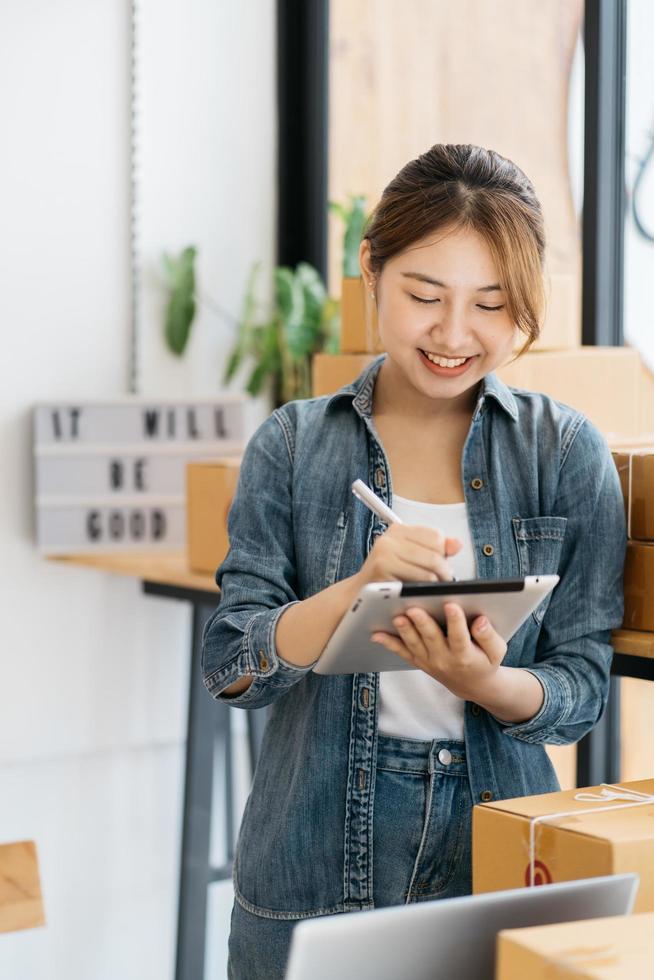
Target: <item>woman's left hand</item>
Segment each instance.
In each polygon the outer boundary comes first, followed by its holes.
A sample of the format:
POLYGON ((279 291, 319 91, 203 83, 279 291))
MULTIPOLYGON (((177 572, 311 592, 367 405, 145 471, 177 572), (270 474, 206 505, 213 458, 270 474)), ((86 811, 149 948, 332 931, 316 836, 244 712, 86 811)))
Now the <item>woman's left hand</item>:
POLYGON ((384 632, 375 632, 371 637, 412 665, 421 669, 444 685, 457 696, 470 701, 482 701, 485 689, 493 680, 507 651, 507 645, 484 616, 476 618, 468 629, 465 613, 457 603, 451 602, 444 605, 447 627, 447 638, 435 619, 423 609, 413 607, 392 619, 400 637, 384 632))

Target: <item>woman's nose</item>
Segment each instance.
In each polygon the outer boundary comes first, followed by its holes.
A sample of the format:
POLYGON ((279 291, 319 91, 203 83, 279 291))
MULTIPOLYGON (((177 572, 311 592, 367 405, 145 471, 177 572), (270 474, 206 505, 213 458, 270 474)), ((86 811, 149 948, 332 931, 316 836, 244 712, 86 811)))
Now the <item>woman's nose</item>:
POLYGON ((465 312, 462 308, 445 305, 439 308, 431 334, 435 344, 439 341, 449 350, 454 351, 467 341, 470 333, 465 312))

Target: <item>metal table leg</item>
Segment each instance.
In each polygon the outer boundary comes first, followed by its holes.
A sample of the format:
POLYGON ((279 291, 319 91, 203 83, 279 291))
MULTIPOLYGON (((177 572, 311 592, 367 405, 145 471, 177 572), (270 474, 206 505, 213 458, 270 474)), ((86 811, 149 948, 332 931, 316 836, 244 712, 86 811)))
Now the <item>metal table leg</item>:
MULTIPOLYGON (((176 967, 175 980, 203 980, 205 955, 207 892, 210 882, 231 879, 235 837, 233 752, 230 721, 232 709, 226 704, 212 699, 204 686, 201 667, 202 635, 205 624, 215 609, 217 598, 213 593, 145 581, 142 586, 146 594, 191 602, 193 616, 187 730, 182 836, 180 867, 176 967), (218 750, 225 761, 224 786, 226 864, 212 869, 209 858, 211 833, 214 754, 218 750)), ((267 708, 247 711, 248 744, 252 773, 255 767, 267 718, 267 708)))
POLYGON ((618 677, 611 676, 609 696, 605 712, 596 727, 578 743, 577 758, 577 786, 582 787, 597 785, 603 782, 614 783, 619 782, 621 774, 620 755, 621 750, 620 739, 620 682, 618 677))
MULTIPOLYGON (((222 739, 226 759, 231 760, 229 708, 212 701, 203 684, 201 666, 202 629, 214 608, 198 603, 193 603, 192 657, 190 674, 183 821, 180 872, 176 973, 177 980, 202 980, 204 975, 207 893, 210 878, 209 855, 211 828, 212 785, 215 739, 222 739)), ((231 773, 227 772, 226 826, 231 839, 234 832, 230 817, 232 812, 231 787, 231 773)))

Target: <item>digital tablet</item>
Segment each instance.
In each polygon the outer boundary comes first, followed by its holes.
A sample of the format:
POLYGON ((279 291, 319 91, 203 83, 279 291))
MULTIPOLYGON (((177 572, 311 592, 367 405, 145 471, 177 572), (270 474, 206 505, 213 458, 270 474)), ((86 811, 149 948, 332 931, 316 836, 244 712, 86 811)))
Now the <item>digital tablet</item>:
POLYGON ((340 621, 313 669, 318 674, 343 674, 397 670, 417 669, 383 646, 369 639, 376 630, 399 635, 391 620, 410 607, 420 607, 429 613, 444 627, 446 622, 443 607, 446 601, 455 601, 464 609, 469 627, 476 617, 483 614, 507 643, 527 618, 549 594, 559 581, 559 575, 540 575, 494 580, 477 579, 452 582, 408 582, 392 581, 371 583, 363 587, 356 600, 340 621))

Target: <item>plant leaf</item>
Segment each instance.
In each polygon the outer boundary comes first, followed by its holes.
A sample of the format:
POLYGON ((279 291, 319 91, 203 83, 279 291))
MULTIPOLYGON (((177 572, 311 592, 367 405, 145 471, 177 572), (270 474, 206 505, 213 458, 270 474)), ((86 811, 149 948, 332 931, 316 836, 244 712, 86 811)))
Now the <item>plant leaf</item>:
POLYGON ((183 354, 189 339, 190 333, 196 310, 195 297, 195 274, 194 265, 197 252, 196 247, 190 246, 185 248, 176 260, 168 257, 166 270, 170 277, 170 293, 165 316, 165 336, 169 349, 179 357, 183 354))
POLYGON ((260 268, 260 263, 254 263, 248 276, 241 317, 236 328, 236 338, 229 355, 223 377, 223 384, 227 383, 232 379, 245 357, 254 353, 256 349, 256 327, 253 322, 256 308, 255 289, 255 284, 260 268))
POLYGON ((351 195, 344 238, 343 272, 344 276, 358 277, 360 273, 359 260, 358 255, 364 227, 367 220, 365 206, 366 198, 361 195, 351 195))
POLYGON ((304 290, 301 283, 292 270, 286 267, 280 267, 275 270, 275 293, 277 309, 280 319, 280 329, 283 335, 282 349, 286 348, 291 358, 299 358, 305 355, 307 350, 307 332, 304 290))

